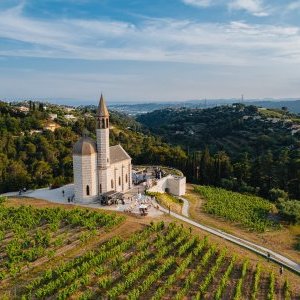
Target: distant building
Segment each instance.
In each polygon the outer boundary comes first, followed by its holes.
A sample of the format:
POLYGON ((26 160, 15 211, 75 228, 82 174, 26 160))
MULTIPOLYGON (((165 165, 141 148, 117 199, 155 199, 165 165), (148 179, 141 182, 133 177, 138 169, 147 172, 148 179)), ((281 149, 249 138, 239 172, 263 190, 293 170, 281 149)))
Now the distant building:
POLYGON ((22 112, 27 113, 29 112, 29 107, 23 106, 19 106, 18 108, 17 106, 17 110, 22 112))
POLYGON ((36 134, 38 134, 42 133, 42 130, 30 130, 29 134, 30 132, 30 135, 36 134))
POLYGON ((52 121, 48 121, 43 128, 43 130, 49 130, 53 132, 57 129, 61 127, 60 125, 52 121))
POLYGON ((56 118, 58 117, 57 114, 51 113, 50 115, 49 113, 49 118, 52 120, 58 119, 56 118))
POLYGON ((292 136, 293 135, 298 132, 300 131, 300 125, 296 124, 295 124, 290 127, 291 131, 292 136))
POLYGON ((75 110, 73 107, 65 107, 65 111, 69 113, 75 110))
POLYGON ((65 117, 64 118, 71 121, 76 121, 77 120, 77 116, 76 118, 73 114, 67 114, 63 116, 65 117))
POLYGON ((132 182, 131 172, 132 172, 131 158, 123 148, 121 145, 109 146, 109 113, 102 95, 101 96, 97 112, 96 121, 96 141, 90 138, 85 136, 81 138, 75 144, 73 148, 73 161, 74 179, 75 199, 78 201, 92 201, 96 199, 102 194, 113 191, 122 193, 127 191, 131 188, 132 182))

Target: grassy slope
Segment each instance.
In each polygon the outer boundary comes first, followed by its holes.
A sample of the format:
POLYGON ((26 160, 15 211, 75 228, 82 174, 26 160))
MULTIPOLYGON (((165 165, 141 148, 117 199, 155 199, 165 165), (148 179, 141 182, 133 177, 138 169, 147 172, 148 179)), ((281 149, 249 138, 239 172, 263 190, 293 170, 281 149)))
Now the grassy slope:
POLYGON ((204 207, 206 200, 200 194, 194 191, 194 185, 187 185, 187 194, 184 196, 190 201, 190 214, 192 218, 206 225, 223 230, 236 236, 250 240, 278 252, 284 253, 288 257, 299 262, 300 256, 299 252, 295 248, 296 244, 300 236, 300 225, 294 226, 282 226, 281 230, 270 231, 262 233, 247 230, 243 228, 235 223, 227 221, 223 218, 206 213, 204 207))
POLYGON ((182 208, 183 202, 179 199, 169 194, 163 193, 149 193, 149 195, 154 196, 155 196, 158 203, 164 207, 168 209, 170 206, 170 210, 180 214, 182 213, 182 208))
POLYGON ((229 221, 236 222, 251 230, 262 232, 273 229, 278 228, 278 223, 268 219, 271 212, 275 210, 275 206, 265 199, 255 196, 251 196, 229 191, 221 188, 206 186, 195 186, 195 191, 205 198, 204 210, 208 213, 222 217, 229 221))
MULTIPOLYGON (((1 284, 0 293, 3 297, 7 291, 9 296, 9 291, 14 291, 15 286, 19 287, 30 282, 39 275, 47 268, 56 266, 64 261, 68 261, 77 256, 85 253, 89 249, 93 249, 97 248, 99 244, 114 236, 119 235, 124 238, 129 237, 134 232, 143 228, 144 228, 145 224, 149 224, 154 219, 148 218, 142 218, 144 219, 130 217, 128 216, 125 222, 118 227, 107 233, 102 233, 95 238, 82 245, 82 243, 65 251, 52 258, 41 263, 32 268, 31 264, 29 264, 29 268, 27 272, 22 274, 14 280, 11 280, 2 285, 1 284)), ((240 263, 246 255, 249 258, 252 268, 260 261, 262 263, 264 271, 267 273, 271 270, 278 272, 278 267, 272 264, 268 264, 263 260, 252 253, 247 251, 246 250, 235 246, 217 237, 211 236, 210 239, 211 243, 217 243, 221 248, 226 247, 228 248, 228 253, 238 253, 240 263)), ((63 205, 59 205, 40 200, 32 199, 27 199, 25 205, 31 204, 36 207, 55 207, 60 206, 70 210, 73 206, 63 205)), ((299 277, 287 272, 285 274, 289 279, 293 288, 299 294, 300 292, 299 285, 297 287, 297 282, 299 283, 299 277)), ((9 201, 8 205, 13 206, 19 206, 20 204, 24 204, 24 199, 14 199, 9 201)), ((193 234, 199 235, 201 239, 206 233, 198 229, 193 229, 193 234)), ((167 222, 174 220, 167 216, 162 218, 167 222)), ((155 219, 155 221, 159 221, 159 219, 155 219)), ((184 223, 184 227, 188 227, 184 223)))

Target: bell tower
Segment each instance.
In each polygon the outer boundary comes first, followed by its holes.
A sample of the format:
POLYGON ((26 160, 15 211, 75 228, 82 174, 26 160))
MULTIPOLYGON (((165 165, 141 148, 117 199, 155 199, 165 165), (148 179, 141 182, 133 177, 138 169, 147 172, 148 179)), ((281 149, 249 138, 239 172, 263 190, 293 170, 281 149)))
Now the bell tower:
POLYGON ((103 95, 101 95, 97 111, 96 120, 96 128, 97 150, 97 167, 98 171, 99 185, 98 189, 99 193, 97 194, 101 194, 108 191, 108 186, 107 177, 108 169, 110 164, 109 135, 109 113, 107 108, 105 102, 103 95))

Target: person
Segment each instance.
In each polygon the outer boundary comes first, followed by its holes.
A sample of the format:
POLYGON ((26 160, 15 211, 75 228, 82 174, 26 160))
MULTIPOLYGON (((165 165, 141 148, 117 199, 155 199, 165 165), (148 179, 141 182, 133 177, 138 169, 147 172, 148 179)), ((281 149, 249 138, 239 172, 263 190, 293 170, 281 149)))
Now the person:
POLYGON ((62 192, 63 197, 64 197, 65 191, 63 189, 62 192))
POLYGON ((70 197, 68 197, 68 203, 70 203, 70 197))
POLYGON ((280 270, 279 271, 280 275, 283 275, 283 266, 280 266, 280 270))
POLYGON ((170 213, 170 204, 168 208, 169 210, 169 215, 170 213))
POLYGON ((268 262, 270 261, 270 257, 271 257, 269 252, 267 252, 267 256, 268 262))

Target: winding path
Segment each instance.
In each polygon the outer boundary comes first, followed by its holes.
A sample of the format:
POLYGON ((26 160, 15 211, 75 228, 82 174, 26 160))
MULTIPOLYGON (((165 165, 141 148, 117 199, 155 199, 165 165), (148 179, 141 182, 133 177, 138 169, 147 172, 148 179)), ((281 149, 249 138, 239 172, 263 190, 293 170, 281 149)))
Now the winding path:
MULTIPOLYGON (((267 248, 258 245, 249 241, 237 237, 227 233, 221 230, 216 229, 206 226, 194 221, 189 218, 188 210, 189 206, 188 200, 180 196, 184 203, 182 210, 183 216, 171 211, 170 215, 180 220, 190 224, 196 227, 227 240, 245 248, 254 252, 264 257, 267 257, 267 253, 271 254, 269 259, 300 275, 300 264, 290 259, 267 248)), ((168 210, 160 206, 159 205, 159 209, 163 212, 168 214, 169 212, 168 210)))
POLYGON ((190 217, 189 214, 189 201, 186 199, 182 197, 177 197, 183 201, 182 211, 182 215, 189 218, 190 217))

